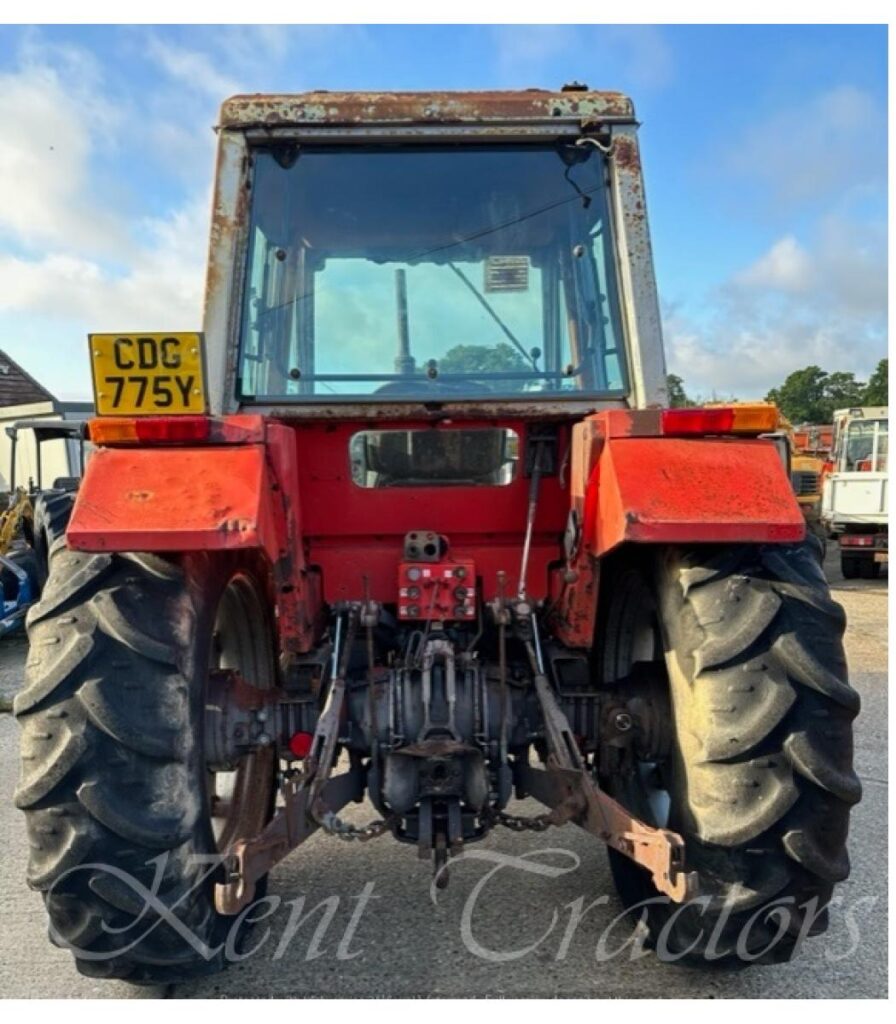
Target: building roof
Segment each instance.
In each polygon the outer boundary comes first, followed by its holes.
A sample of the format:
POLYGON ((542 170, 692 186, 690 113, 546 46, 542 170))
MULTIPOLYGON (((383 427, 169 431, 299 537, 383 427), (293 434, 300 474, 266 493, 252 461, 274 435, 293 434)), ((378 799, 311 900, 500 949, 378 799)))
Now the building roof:
POLYGON ((0 348, 0 408, 44 402, 55 402, 55 397, 0 348))

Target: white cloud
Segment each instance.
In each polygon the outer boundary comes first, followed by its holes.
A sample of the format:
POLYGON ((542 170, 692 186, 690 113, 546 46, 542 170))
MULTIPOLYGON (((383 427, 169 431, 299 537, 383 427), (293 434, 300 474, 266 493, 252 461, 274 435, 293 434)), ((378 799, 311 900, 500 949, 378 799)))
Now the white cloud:
POLYGON ((888 256, 886 221, 870 222, 831 215, 821 221, 818 231, 815 278, 819 299, 845 312, 873 322, 885 322, 888 308, 887 278, 888 256))
POLYGON ((120 227, 106 209, 95 201, 89 163, 101 137, 105 137, 116 122, 116 112, 102 99, 71 82, 61 80, 57 70, 29 63, 20 72, 0 74, 0 209, 0 235, 7 233, 26 246, 51 244, 65 251, 105 250, 124 241, 120 227))
POLYGON ((204 115, 198 112, 192 126, 164 118, 149 119, 142 131, 142 142, 152 155, 154 165, 183 188, 194 189, 207 182, 214 172, 215 160, 216 136, 211 127, 215 119, 212 111, 206 111, 204 115))
POLYGON ((870 94, 853 85, 838 85, 802 104, 781 109, 766 117, 758 117, 724 153, 721 163, 725 169, 757 187, 779 207, 827 199, 839 203, 884 190, 886 181, 886 114, 870 94))
POLYGON ((670 311, 665 318, 669 367, 684 378, 690 391, 708 395, 714 391, 746 397, 762 396, 794 370, 814 363, 829 371, 853 371, 859 379, 867 377, 887 351, 887 247, 885 205, 886 159, 886 114, 870 94, 852 85, 838 85, 803 102, 754 121, 714 164, 716 176, 737 187, 738 212, 773 220, 784 229, 765 251, 706 298, 700 314, 670 311))
POLYGON ((194 201, 167 217, 142 222, 143 246, 130 251, 133 259, 125 270, 117 274, 90 258, 52 252, 33 260, 0 254, 0 328, 6 350, 60 398, 84 400, 91 394, 85 336, 91 332, 134 330, 192 330, 201 328, 204 269, 208 232, 209 203, 194 201))
POLYGON ((792 235, 788 235, 776 242, 770 249, 751 265, 736 276, 735 283, 750 288, 769 288, 773 290, 800 293, 805 292, 810 282, 810 258, 806 251, 792 235))
POLYGON ((320 85, 312 76, 332 71, 333 64, 357 58, 372 48, 366 25, 282 25, 250 25, 203 27, 203 36, 217 60, 240 70, 241 77, 248 80, 251 92, 270 90, 295 91, 320 85))
POLYGON ((886 341, 881 338, 857 337, 858 324, 849 321, 827 322, 797 317, 759 317, 755 323, 714 318, 709 326, 700 325, 679 315, 665 320, 666 351, 670 371, 683 377, 688 394, 704 398, 734 396, 740 399, 758 399, 779 384, 793 371, 813 364, 829 371, 846 370, 855 372, 858 379, 867 379, 879 360, 886 355, 886 341))
MULTIPOLYGON (((171 198, 168 211, 148 215, 141 196, 128 193, 118 160, 123 152, 146 152, 146 139, 181 141, 177 157, 182 164, 196 164, 201 143, 179 135, 176 120, 134 111, 127 98, 115 95, 90 53, 74 47, 44 46, 38 33, 30 33, 20 50, 18 69, 0 73, 0 312, 5 347, 59 395, 87 396, 89 383, 84 337, 90 331, 137 329, 194 329, 200 325, 210 203, 208 173, 192 176, 185 171, 179 195, 171 198)), ((211 145, 201 147, 210 156, 211 145)))
POLYGON ((147 51, 152 58, 158 61, 164 71, 173 79, 192 90, 206 94, 218 102, 232 95, 243 91, 243 86, 239 78, 223 73, 210 56, 204 52, 180 46, 152 34, 146 40, 147 51))
POLYGON ((568 51, 574 40, 574 30, 572 26, 558 25, 504 25, 494 28, 498 62, 504 70, 513 73, 538 74, 542 65, 568 51))
POLYGON ((736 275, 725 288, 731 301, 746 298, 752 301, 758 297, 789 296, 796 302, 807 305, 818 314, 851 314, 872 319, 885 318, 887 306, 887 252, 885 232, 880 224, 827 215, 816 226, 811 247, 804 246, 792 235, 787 235, 777 241, 751 265, 736 275))
POLYGON ((814 363, 829 371, 846 370, 855 372, 859 380, 867 377, 887 351, 887 271, 885 231, 878 225, 831 216, 824 218, 807 244, 789 235, 778 240, 750 266, 736 274, 711 297, 708 310, 699 317, 667 309, 664 318, 669 370, 683 377, 690 394, 735 394, 742 398, 761 397, 793 371, 814 363))
POLYGON ((208 204, 195 202, 166 218, 146 221, 142 224, 147 240, 144 246, 132 251, 133 259, 124 273, 115 274, 95 260, 53 251, 35 260, 0 254, 0 280, 4 281, 0 297, 0 312, 38 315, 70 322, 82 336, 89 331, 196 329, 200 323, 204 264, 208 233, 208 204))
POLYGON ((84 337, 89 331, 194 329, 201 323, 214 145, 213 127, 219 102, 242 90, 310 87, 298 77, 328 70, 367 43, 363 28, 355 26, 209 26, 193 30, 158 31, 136 26, 117 29, 118 58, 106 66, 85 47, 53 43, 40 28, 19 33, 13 69, 0 72, 0 327, 4 347, 60 396, 85 398, 90 392, 84 337), (138 89, 120 71, 128 61, 143 62, 149 57, 155 70, 152 89, 138 89), (129 160, 141 160, 142 180, 151 179, 153 187, 139 192, 128 174, 129 160))

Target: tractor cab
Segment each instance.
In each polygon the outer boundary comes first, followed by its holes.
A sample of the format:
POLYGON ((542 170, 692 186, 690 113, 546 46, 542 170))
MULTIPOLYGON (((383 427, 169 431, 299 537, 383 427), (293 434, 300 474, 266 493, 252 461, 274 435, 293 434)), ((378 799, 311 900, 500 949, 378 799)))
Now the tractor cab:
POLYGON ((641 406, 663 398, 664 371, 631 101, 617 94, 571 89, 560 92, 437 94, 310 94, 300 97, 236 97, 223 104, 219 129, 221 148, 211 247, 205 335, 217 337, 210 363, 214 399, 224 408, 277 407, 305 416, 315 408, 384 404, 403 415, 432 403, 475 409, 489 403, 580 409, 627 402, 641 406))

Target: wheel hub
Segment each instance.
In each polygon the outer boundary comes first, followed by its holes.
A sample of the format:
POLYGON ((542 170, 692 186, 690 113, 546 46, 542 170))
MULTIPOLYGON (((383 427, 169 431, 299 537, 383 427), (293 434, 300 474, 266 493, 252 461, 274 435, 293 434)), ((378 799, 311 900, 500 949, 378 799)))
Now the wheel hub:
POLYGON ((234 771, 241 760, 254 750, 271 747, 273 740, 270 731, 271 706, 263 700, 269 694, 250 685, 238 671, 231 669, 214 669, 209 673, 205 711, 205 758, 208 769, 213 772, 234 771))

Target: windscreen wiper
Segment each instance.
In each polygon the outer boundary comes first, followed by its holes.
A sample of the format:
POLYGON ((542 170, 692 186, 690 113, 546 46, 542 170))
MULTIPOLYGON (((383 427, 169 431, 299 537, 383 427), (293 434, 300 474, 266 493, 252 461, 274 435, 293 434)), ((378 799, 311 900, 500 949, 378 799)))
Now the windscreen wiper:
POLYGON ((453 263, 448 261, 447 265, 469 289, 478 301, 499 327, 507 338, 518 351, 532 366, 534 370, 538 371, 537 360, 522 344, 500 317, 485 297, 477 288, 473 282, 453 263))

